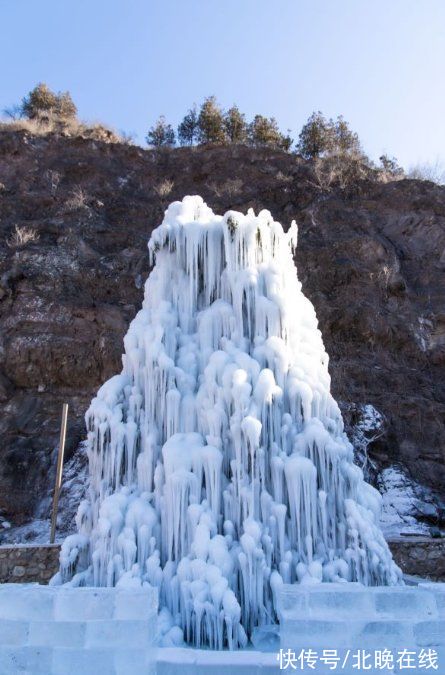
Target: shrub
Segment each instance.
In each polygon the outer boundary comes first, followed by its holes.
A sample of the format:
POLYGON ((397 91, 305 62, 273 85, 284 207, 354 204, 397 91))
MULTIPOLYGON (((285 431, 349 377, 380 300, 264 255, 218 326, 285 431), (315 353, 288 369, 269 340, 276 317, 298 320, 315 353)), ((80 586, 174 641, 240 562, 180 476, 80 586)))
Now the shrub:
POLYGON ((70 92, 57 93, 53 93, 45 83, 40 83, 23 99, 21 107, 22 115, 31 120, 48 121, 54 118, 62 120, 68 120, 76 118, 77 113, 77 109, 69 93, 70 92))
POLYGON ((198 138, 198 114, 195 104, 184 117, 181 123, 179 124, 177 132, 178 139, 181 145, 193 145, 198 138))
POLYGON ((150 128, 146 138, 147 144, 154 147, 172 147, 175 143, 175 134, 171 125, 167 123, 164 116, 160 116, 158 120, 154 126, 150 128))
POLYGON ((215 97, 211 96, 206 99, 202 105, 199 113, 198 122, 198 140, 200 144, 224 144, 227 140, 224 127, 224 118, 222 110, 218 104, 215 97))
POLYGON ((338 152, 322 157, 315 158, 314 169, 318 184, 323 190, 328 190, 332 187, 337 187, 344 191, 347 196, 352 196, 360 191, 360 183, 365 180, 372 178, 375 171, 369 166, 369 161, 363 154, 357 153, 342 153, 338 152))
POLYGON ((16 248, 24 246, 29 243, 35 242, 39 240, 39 234, 34 228, 25 226, 20 226, 16 224, 13 232, 10 237, 6 240, 6 244, 11 248, 16 248))
POLYGON ((73 119, 77 117, 77 108, 74 103, 69 92, 64 92, 57 95, 57 102, 56 106, 55 111, 56 116, 62 119, 73 119))

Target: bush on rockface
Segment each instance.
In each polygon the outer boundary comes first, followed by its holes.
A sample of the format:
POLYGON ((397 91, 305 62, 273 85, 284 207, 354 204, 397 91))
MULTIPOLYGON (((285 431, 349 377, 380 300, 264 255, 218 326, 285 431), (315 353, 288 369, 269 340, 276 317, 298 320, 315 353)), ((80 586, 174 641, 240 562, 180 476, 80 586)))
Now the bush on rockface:
POLYGON ((368 180, 376 182, 389 182, 406 177, 404 171, 395 158, 384 154, 379 159, 380 165, 375 165, 373 161, 363 152, 358 135, 350 129, 349 125, 342 116, 338 116, 336 120, 326 119, 320 111, 312 114, 300 132, 297 151, 304 159, 314 160, 314 172, 318 186, 324 191, 336 187, 351 195, 359 191, 363 181, 368 180))
POLYGON ((6 239, 6 243, 9 248, 20 248, 30 243, 37 242, 39 239, 39 235, 35 228, 27 226, 20 226, 16 224, 13 231, 10 236, 6 239))
POLYGON ((335 187, 340 189, 348 196, 352 196, 360 191, 360 184, 366 180, 375 180, 376 176, 376 171, 371 167, 367 158, 360 154, 336 152, 323 157, 317 157, 314 161, 314 171, 318 186, 323 190, 327 191, 335 187))
POLYGON ((40 83, 22 100, 21 109, 22 116, 28 119, 42 122, 54 120, 74 120, 77 116, 77 108, 73 101, 69 92, 62 92, 56 93, 50 90, 48 86, 44 83, 40 83))
POLYGON ((10 122, 0 122, 0 130, 4 129, 16 131, 26 131, 37 136, 41 136, 53 133, 66 136, 79 137, 105 142, 126 142, 116 132, 100 123, 90 124, 81 122, 77 116, 77 108, 69 92, 54 92, 45 83, 40 83, 23 98, 21 102, 3 110, 4 115, 10 122))

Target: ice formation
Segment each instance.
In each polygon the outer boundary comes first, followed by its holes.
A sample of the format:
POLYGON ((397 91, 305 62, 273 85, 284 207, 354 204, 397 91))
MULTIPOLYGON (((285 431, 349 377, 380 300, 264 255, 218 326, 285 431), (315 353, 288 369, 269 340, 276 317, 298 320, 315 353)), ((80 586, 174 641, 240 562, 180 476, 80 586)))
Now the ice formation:
POLYGON ((215 215, 199 196, 189 197, 168 206, 163 223, 153 232, 148 246, 153 268, 145 287, 143 307, 132 322, 124 341, 123 371, 101 386, 87 413, 90 477, 88 499, 80 505, 77 517, 79 534, 68 538, 61 549, 61 568, 55 583, 105 586, 150 584, 159 588, 161 606, 166 608, 176 643, 183 637, 192 644, 234 648, 245 645, 254 628, 276 620, 276 592, 281 584, 360 581, 366 585, 397 585, 402 579, 378 526, 380 499, 353 461, 353 449, 344 432, 341 413, 330 392, 328 361, 312 304, 302 293, 293 260, 297 229, 294 222, 286 234, 268 211, 215 215))

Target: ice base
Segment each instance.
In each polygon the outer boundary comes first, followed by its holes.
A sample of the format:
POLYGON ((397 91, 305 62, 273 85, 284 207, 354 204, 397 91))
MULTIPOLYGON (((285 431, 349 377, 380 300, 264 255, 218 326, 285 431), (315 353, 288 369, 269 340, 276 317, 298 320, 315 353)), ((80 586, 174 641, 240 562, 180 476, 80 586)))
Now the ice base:
MULTIPOLYGON (((445 673, 445 583, 421 583, 417 586, 391 587, 365 587, 359 584, 322 584, 310 588, 299 585, 284 585, 279 595, 280 637, 280 647, 285 651, 290 650, 298 654, 303 650, 314 649, 320 656, 324 649, 335 649, 341 661, 336 671, 345 675, 356 673, 366 668, 353 668, 353 654, 360 650, 371 653, 373 661, 375 652, 387 649, 394 654, 394 668, 383 672, 406 672, 406 667, 398 667, 396 660, 400 651, 409 650, 418 655, 422 649, 435 649, 438 655, 438 669, 429 672, 445 673), (339 667, 346 658, 345 668, 339 667)), ((318 663, 315 671, 320 674, 334 672, 327 666, 318 663)), ((381 673, 382 669, 371 667, 365 671, 371 673, 381 673)), ((409 672, 426 672, 417 667, 409 672)))
POLYGON ((0 584, 0 675, 15 675, 19 673, 38 675, 151 675, 155 672, 158 597, 156 588, 144 587, 136 589, 104 588, 74 588, 43 586, 35 584, 0 584))
POLYGON ((325 350, 313 305, 303 294, 294 263, 298 229, 294 222, 286 233, 268 211, 215 215, 199 196, 188 196, 168 207, 162 224, 152 232, 149 249, 153 269, 146 283, 142 308, 133 320, 124 339, 123 369, 100 387, 87 412, 89 475, 87 498, 80 505, 76 520, 79 534, 68 537, 61 547, 60 570, 53 583, 105 587, 146 582, 159 588, 160 605, 177 621, 175 636, 198 648, 244 648, 258 627, 277 621, 276 590, 282 583, 358 581, 366 585, 400 585, 402 577, 379 527, 381 499, 377 491, 364 481, 363 471, 354 463, 354 450, 346 435, 341 412, 330 391, 329 359, 325 350))
MULTIPOLYGON (((301 650, 313 649, 320 655, 324 649, 335 649, 342 661, 348 651, 365 650, 372 653, 386 648, 395 653, 406 648, 418 654, 422 648, 437 650, 439 667, 428 672, 445 673, 445 583, 425 583, 416 586, 367 588, 358 584, 321 584, 317 586, 284 585, 279 594, 280 627, 266 626, 255 631, 253 648, 236 651, 218 651, 176 647, 172 648, 157 648, 157 592, 151 588, 128 589, 110 588, 74 588, 11 584, 0 585, 0 674, 5 675, 27 674, 34 675, 183 675, 221 675, 230 671, 230 675, 272 675, 280 672, 277 653, 280 648, 298 655, 301 650)), ((296 672, 337 673, 348 675, 359 672, 352 664, 351 658, 346 667, 333 669, 318 663, 315 670, 298 668, 296 672)), ((369 674, 383 670, 366 669, 369 674)), ((395 666, 393 673, 404 672, 395 666)))

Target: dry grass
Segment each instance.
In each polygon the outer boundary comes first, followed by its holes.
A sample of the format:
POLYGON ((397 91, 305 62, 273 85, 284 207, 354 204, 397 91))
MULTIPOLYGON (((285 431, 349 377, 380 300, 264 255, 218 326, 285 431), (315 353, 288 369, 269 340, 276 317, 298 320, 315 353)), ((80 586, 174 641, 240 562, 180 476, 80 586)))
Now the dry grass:
POLYGON ((134 133, 130 132, 121 131, 119 132, 120 142, 121 142, 128 145, 136 145, 136 136, 134 133))
POLYGON ((385 184, 391 182, 402 180, 407 177, 403 174, 404 175, 396 175, 390 172, 388 172, 384 170, 379 170, 377 174, 377 176, 378 182, 385 183, 385 184))
POLYGON ((153 188, 156 194, 162 199, 166 197, 170 194, 172 190, 174 185, 174 180, 164 179, 162 182, 154 186, 153 188))
POLYGON ((64 119, 53 117, 40 119, 20 119, 0 122, 0 131, 4 130, 11 131, 24 131, 36 136, 45 136, 50 134, 61 135, 67 137, 80 137, 93 140, 111 143, 118 143, 120 142, 129 143, 128 137, 123 137, 110 128, 100 123, 87 124, 75 119, 64 119))
POLYGON ((239 194, 243 186, 243 181, 240 179, 228 179, 223 183, 219 185, 215 183, 209 183, 208 186, 211 191, 218 197, 227 196, 231 198, 239 194))
POLYGON ((20 226, 16 224, 11 236, 6 239, 6 243, 8 247, 13 248, 18 248, 37 241, 39 240, 39 234, 34 228, 26 226, 20 226))
POLYGON ((332 186, 338 187, 343 191, 351 194, 359 190, 359 186, 362 181, 368 179, 375 174, 361 155, 348 153, 338 153, 315 159, 314 170, 318 185, 323 190, 330 190, 332 186))
POLYGON ((291 183, 293 179, 293 177, 289 175, 284 174, 282 171, 278 171, 277 175, 276 173, 276 178, 279 182, 284 183, 291 183))
POLYGON ((80 186, 75 186, 71 192, 70 196, 68 198, 65 202, 62 209, 64 213, 69 213, 77 211, 81 209, 89 210, 89 206, 88 203, 91 199, 89 194, 80 186))
POLYGON ((410 168, 407 177, 411 179, 418 180, 430 181, 440 185, 445 185, 445 164, 438 159, 434 161, 435 162, 419 164, 410 168))

